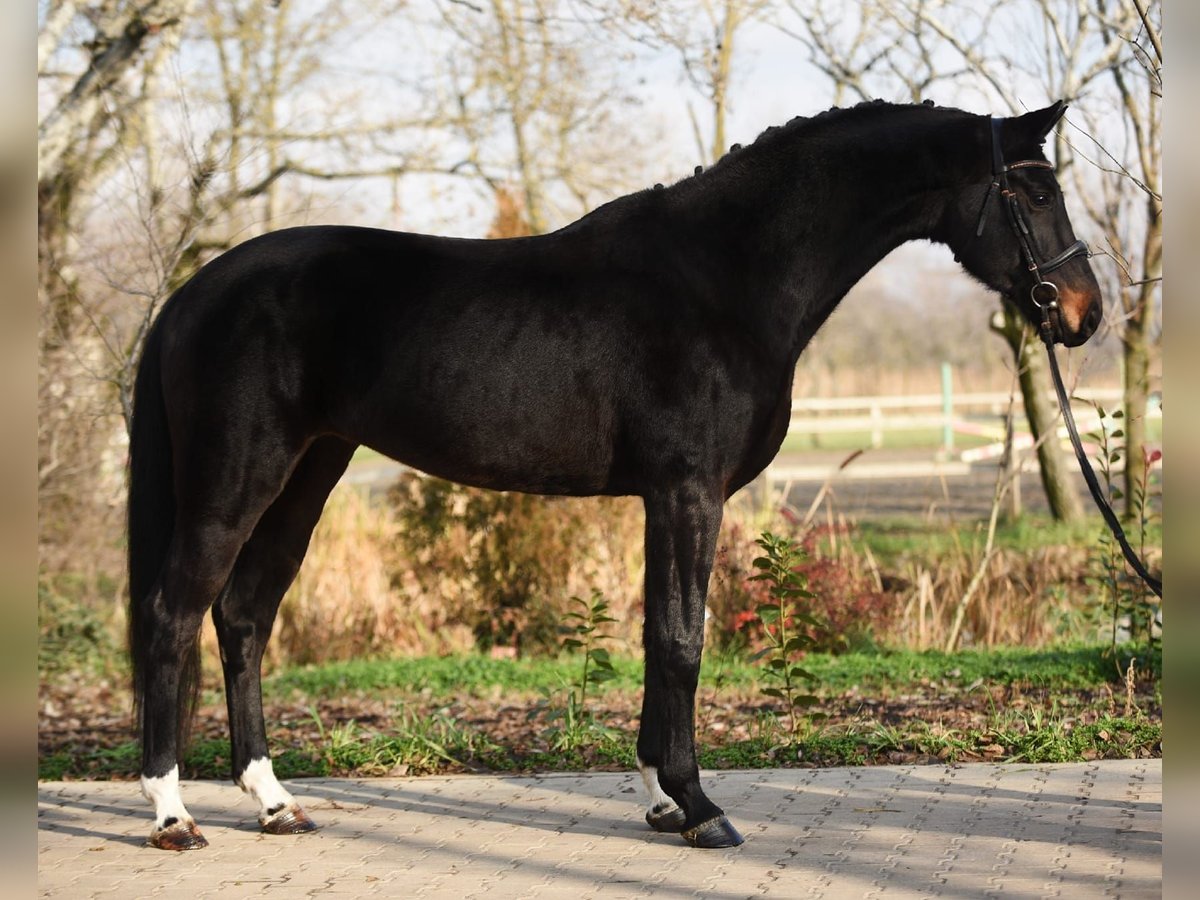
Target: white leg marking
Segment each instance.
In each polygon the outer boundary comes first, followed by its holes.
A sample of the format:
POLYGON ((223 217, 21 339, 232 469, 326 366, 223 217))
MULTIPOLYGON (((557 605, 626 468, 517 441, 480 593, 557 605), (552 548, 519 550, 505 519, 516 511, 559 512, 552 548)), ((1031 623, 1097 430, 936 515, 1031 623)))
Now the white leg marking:
POLYGON ((271 759, 263 757, 251 761, 237 781, 243 791, 251 795, 259 804, 259 821, 263 823, 282 808, 289 807, 295 803, 294 797, 281 785, 274 775, 271 759))
POLYGON ((651 812, 657 811, 661 812, 666 808, 678 806, 674 800, 662 790, 657 777, 657 769, 653 766, 645 765, 639 757, 636 762, 650 797, 649 808, 651 812))
POLYGON ((167 820, 173 818, 186 823, 194 824, 194 820, 184 807, 179 788, 178 766, 174 766, 165 776, 149 778, 142 776, 141 781, 141 790, 144 797, 155 806, 155 829, 163 829, 167 820))

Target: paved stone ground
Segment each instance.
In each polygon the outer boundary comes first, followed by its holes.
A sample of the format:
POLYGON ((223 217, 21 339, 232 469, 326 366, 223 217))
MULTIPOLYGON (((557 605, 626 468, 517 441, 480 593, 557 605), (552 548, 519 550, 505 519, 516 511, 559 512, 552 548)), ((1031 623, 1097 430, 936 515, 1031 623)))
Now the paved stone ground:
POLYGON ((692 897, 1157 897, 1161 895, 1162 760, 1139 760, 1057 765, 906 766, 705 773, 705 786, 747 838, 743 847, 718 852, 689 849, 678 836, 653 833, 642 823, 643 789, 637 774, 592 774, 525 777, 460 776, 361 780, 302 779, 289 784, 321 829, 296 838, 260 835, 250 803, 233 785, 194 781, 184 786, 184 798, 212 845, 205 850, 172 855, 143 845, 151 817, 133 782, 44 783, 39 786, 39 894, 44 897, 248 897, 359 896, 488 898, 692 897))

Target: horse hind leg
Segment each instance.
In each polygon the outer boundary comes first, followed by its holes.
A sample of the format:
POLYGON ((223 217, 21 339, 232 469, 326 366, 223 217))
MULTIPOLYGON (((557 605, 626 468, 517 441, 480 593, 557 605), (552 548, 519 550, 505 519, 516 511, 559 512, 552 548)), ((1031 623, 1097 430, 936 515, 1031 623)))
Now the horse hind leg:
POLYGON ((181 487, 169 549, 156 583, 146 599, 134 607, 133 633, 138 634, 142 692, 140 710, 143 750, 141 785, 143 795, 155 806, 155 820, 148 843, 161 849, 180 850, 203 848, 207 843, 183 803, 179 788, 179 762, 199 683, 199 630, 204 615, 226 587, 240 551, 265 510, 279 494, 301 449, 288 450, 281 441, 269 454, 261 441, 242 443, 242 454, 210 451, 206 445, 195 446, 186 471, 176 471, 175 484, 181 487))
POLYGON ((140 709, 143 747, 141 789, 144 797, 154 805, 155 821, 148 843, 163 850, 199 849, 208 845, 183 803, 179 787, 179 765, 199 675, 197 642, 202 618, 222 588, 252 521, 243 522, 241 529, 204 518, 196 521, 178 521, 163 571, 146 608, 140 612, 139 631, 149 637, 143 651, 144 687, 140 709))
POLYGON ((669 833, 682 833, 686 826, 686 815, 676 802, 663 790, 658 778, 658 767, 645 763, 639 755, 637 765, 642 777, 650 799, 645 817, 648 824, 657 831, 669 833))
POLYGON ((325 437, 311 444, 281 493, 263 515, 239 555, 231 579, 212 610, 220 644, 231 736, 231 764, 233 780, 259 804, 258 820, 264 832, 274 834, 292 834, 310 831, 316 826, 274 774, 267 743, 261 696, 261 662, 282 597, 296 576, 328 496, 345 469, 356 447, 338 438, 325 437))

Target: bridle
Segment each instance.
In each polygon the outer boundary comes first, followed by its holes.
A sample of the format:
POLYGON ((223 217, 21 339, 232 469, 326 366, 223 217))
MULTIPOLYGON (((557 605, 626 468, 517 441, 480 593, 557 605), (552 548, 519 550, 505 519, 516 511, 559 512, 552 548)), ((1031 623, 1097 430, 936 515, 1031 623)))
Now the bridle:
POLYGON ((1031 159, 1005 163, 1003 158, 1000 132, 1003 119, 993 116, 991 124, 992 179, 981 208, 976 230, 976 238, 982 235, 993 196, 999 195, 999 201, 1007 213, 1010 226, 1017 240, 1027 267, 1035 280, 1030 289, 1030 298, 1035 307, 1043 311, 1043 318, 1047 318, 1050 310, 1061 315, 1058 305, 1058 287, 1043 277, 1078 256, 1091 257, 1090 249, 1084 241, 1077 240, 1056 256, 1041 262, 1034 243, 1033 234, 1022 210, 1016 193, 1009 185, 1008 172, 1023 168, 1035 168, 1054 169, 1054 165, 1048 161, 1031 159))
POLYGON ((1056 256, 1041 262, 1035 248, 1033 235, 1022 211, 1016 194, 1009 185, 1007 173, 1015 169, 1031 167, 1053 169, 1053 164, 1042 160, 1025 160, 1005 164, 1002 156, 1000 134, 1002 118, 992 117, 991 124, 992 170, 993 178, 983 202, 976 229, 976 238, 982 235, 993 196, 999 193, 1000 202, 1007 211, 1009 222, 1034 281, 1030 289, 1030 300, 1041 311, 1040 336, 1046 345, 1052 377, 1066 428, 1083 475, 1098 508, 1121 548, 1125 559, 1153 592, 1161 598, 1162 594, 1161 580, 1151 575, 1131 547, 1118 519, 1106 499, 1082 446, 1054 351, 1055 325, 1051 315, 1061 319, 1057 286, 1043 277, 1078 256, 1092 257, 1085 241, 1077 240, 1056 256))

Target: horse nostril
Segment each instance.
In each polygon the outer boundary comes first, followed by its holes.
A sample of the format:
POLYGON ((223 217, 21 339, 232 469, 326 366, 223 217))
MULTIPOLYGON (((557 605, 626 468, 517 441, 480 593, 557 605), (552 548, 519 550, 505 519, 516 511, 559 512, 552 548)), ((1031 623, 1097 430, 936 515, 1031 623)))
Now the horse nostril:
POLYGON ((1090 307, 1084 318, 1082 330, 1089 335, 1095 332, 1101 323, 1102 315, 1102 305, 1098 302, 1093 302, 1090 307))

